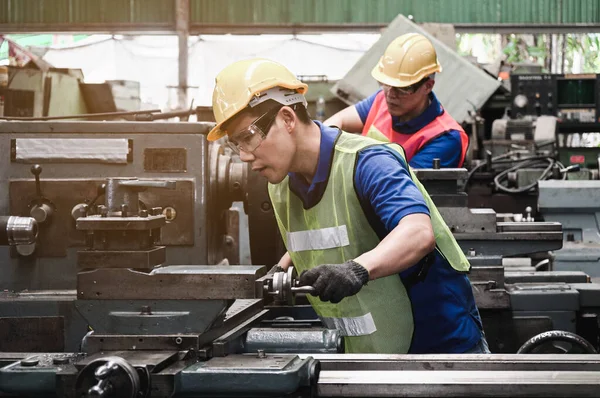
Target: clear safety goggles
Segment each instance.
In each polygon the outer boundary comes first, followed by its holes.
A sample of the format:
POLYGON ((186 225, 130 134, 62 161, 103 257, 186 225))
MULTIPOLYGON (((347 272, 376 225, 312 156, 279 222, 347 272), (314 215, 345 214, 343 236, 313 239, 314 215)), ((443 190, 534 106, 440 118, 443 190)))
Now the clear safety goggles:
POLYGON ((227 135, 226 143, 237 155, 242 151, 248 153, 252 153, 259 147, 266 137, 272 126, 281 107, 277 107, 270 110, 256 119, 255 121, 246 128, 236 133, 227 135))

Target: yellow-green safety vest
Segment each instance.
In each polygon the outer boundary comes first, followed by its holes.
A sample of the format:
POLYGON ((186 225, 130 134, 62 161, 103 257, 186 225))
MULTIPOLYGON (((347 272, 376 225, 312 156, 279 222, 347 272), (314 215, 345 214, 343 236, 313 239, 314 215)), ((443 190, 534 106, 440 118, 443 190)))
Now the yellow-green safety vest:
MULTIPOLYGON (((396 144, 385 144, 370 138, 341 132, 335 144, 330 174, 326 188, 320 201, 310 209, 305 209, 300 198, 289 189, 289 176, 277 185, 269 184, 269 193, 282 237, 298 274, 321 264, 341 264, 375 248, 380 241, 364 214, 354 188, 354 172, 358 152, 372 145, 385 145, 395 151, 400 158, 405 159, 402 148, 396 144)), ((410 347, 414 326, 410 299, 399 275, 392 275, 368 282, 357 295, 345 298, 338 304, 320 301, 317 297, 307 295, 308 299, 326 327, 339 330, 345 337, 346 353, 407 353, 410 347)), ((471 266, 426 191, 410 170, 411 178, 422 193, 429 208, 437 248, 446 258, 455 270, 466 273, 471 266)))

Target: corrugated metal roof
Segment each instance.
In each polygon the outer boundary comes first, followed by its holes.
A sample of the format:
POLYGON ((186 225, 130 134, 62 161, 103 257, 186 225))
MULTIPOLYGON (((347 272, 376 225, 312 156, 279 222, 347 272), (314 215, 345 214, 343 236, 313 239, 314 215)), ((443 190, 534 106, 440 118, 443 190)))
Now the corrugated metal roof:
POLYGON ((463 24, 497 24, 501 23, 514 24, 545 24, 600 23, 600 5, 598 0, 419 0, 313 0, 309 1, 289 0, 191 0, 191 23, 218 24, 231 23, 254 24, 332 24, 389 23, 400 13, 413 16, 418 23, 429 22, 463 24))
MULTIPOLYGON (((113 23, 126 23, 130 21, 131 17, 131 13, 130 2, 117 1, 113 0, 106 1, 84 0, 80 0, 75 2, 71 2, 71 22, 94 23, 102 22, 113 23)), ((43 10, 47 13, 52 12, 47 3, 43 10)))
POLYGON ((167 22, 167 23, 175 21, 175 8, 173 0, 139 0, 135 2, 133 9, 132 22, 149 23, 160 22, 162 23, 167 22))
POLYGON ((174 22, 174 0, 0 0, 0 23, 53 24, 63 24, 67 23, 78 24, 120 23, 127 24, 135 23, 174 22))
MULTIPOLYGON (((216 32, 223 33, 243 31, 247 33, 311 30, 319 31, 331 29, 374 30, 389 23, 400 13, 413 16, 418 23, 451 23, 463 30, 476 31, 493 27, 500 27, 511 33, 519 31, 528 26, 538 29, 564 25, 562 29, 572 28, 598 31, 600 26, 600 0, 358 0, 189 0, 191 32, 198 33, 216 32)), ((174 17, 175 0, 0 0, 0 23, 12 31, 38 30, 43 31, 97 31, 103 28, 115 32, 115 27, 125 31, 154 26, 161 29, 175 30, 174 17)))
POLYGON ((500 86, 500 82, 478 67, 472 64, 460 55, 404 16, 400 14, 388 27, 377 42, 373 45, 346 75, 346 76, 332 87, 332 92, 349 104, 354 104, 376 92, 379 88, 379 84, 371 75, 371 70, 377 63, 391 41, 402 34, 413 32, 423 34, 431 40, 436 50, 443 72, 437 75, 435 81, 434 91, 446 110, 460 123, 467 119, 469 110, 478 109, 485 103, 500 86))

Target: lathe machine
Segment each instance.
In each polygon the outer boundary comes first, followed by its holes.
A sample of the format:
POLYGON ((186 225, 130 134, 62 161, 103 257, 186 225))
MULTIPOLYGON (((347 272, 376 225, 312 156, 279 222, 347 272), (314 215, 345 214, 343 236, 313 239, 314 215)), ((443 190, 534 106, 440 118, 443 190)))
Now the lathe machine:
POLYGON ((523 223, 492 212, 470 211, 457 183, 467 171, 424 170, 420 175, 474 267, 470 276, 493 355, 344 355, 344 340, 339 330, 325 328, 305 299, 311 288, 297 286, 295 271, 265 275, 280 248, 267 223, 273 216, 264 192, 264 183, 216 144, 208 145, 204 137, 211 125, 197 124, 90 122, 64 123, 0 123, 0 147, 9 155, 0 161, 0 211, 6 215, 6 227, 0 222, 0 262, 4 268, 0 304, 0 396, 89 397, 277 397, 522 396, 596 396, 600 386, 598 318, 600 311, 600 289, 582 272, 547 272, 533 266, 508 268, 506 258, 553 250, 562 246, 562 230, 559 223, 523 223), (229 209, 233 201, 245 201, 250 223, 253 265, 239 265, 240 217, 229 209))
POLYGON ((7 396, 110 397, 264 397, 269 396, 324 397, 373 396, 378 397, 423 396, 593 396, 600 386, 600 357, 588 341, 569 332, 548 332, 535 336, 520 348, 521 354, 463 355, 346 355, 339 330, 324 328, 316 317, 310 315, 310 306, 294 306, 295 294, 310 293, 310 288, 298 287, 294 268, 265 277, 263 266, 159 266, 138 262, 135 269, 122 260, 139 252, 165 249, 156 245, 156 230, 166 224, 165 214, 129 214, 120 203, 121 212, 80 215, 76 222, 77 229, 89 235, 87 248, 78 252, 77 295, 74 306, 91 328, 82 341, 79 353, 3 353, 0 357, 4 366, 0 370, 0 390, 7 396), (572 351, 589 354, 529 354, 552 339, 572 344, 572 351), (125 230, 132 241, 147 243, 142 250, 120 250, 125 230), (89 258, 109 256, 111 261, 89 263, 89 258))

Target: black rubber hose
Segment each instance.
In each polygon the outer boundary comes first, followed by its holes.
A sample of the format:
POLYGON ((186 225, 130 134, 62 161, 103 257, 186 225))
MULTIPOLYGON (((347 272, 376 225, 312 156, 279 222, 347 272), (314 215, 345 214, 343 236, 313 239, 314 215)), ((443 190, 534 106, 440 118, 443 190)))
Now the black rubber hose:
POLYGON ((597 354, 596 350, 591 343, 579 335, 566 331, 556 330, 541 333, 531 338, 522 345, 517 352, 517 354, 525 354, 530 353, 540 346, 548 342, 557 341, 566 342, 577 346, 583 349, 585 353, 592 354, 597 354))
MULTIPOLYGON (((523 167, 524 164, 530 166, 538 163, 535 161, 543 161, 549 159, 548 156, 537 155, 533 155, 516 159, 505 159, 507 157, 523 153, 516 151, 511 151, 492 158, 491 165, 512 165, 518 163, 517 166, 510 167, 510 171, 523 167)), ((473 175, 476 171, 483 167, 489 165, 486 163, 480 163, 469 171, 465 184, 466 188, 468 186, 473 175)), ((499 174, 503 174, 506 170, 505 170, 499 174)), ((521 193, 519 192, 509 192, 512 193, 521 193)))
POLYGON ((503 171, 495 176, 494 183, 497 190, 507 193, 522 193, 527 192, 533 189, 537 186, 539 181, 547 179, 551 174, 553 168, 556 164, 556 160, 549 158, 542 158, 540 159, 534 159, 525 161, 503 171), (510 188, 502 185, 501 181, 508 177, 509 173, 523 168, 543 166, 547 163, 547 165, 539 178, 533 183, 521 188, 510 188))

